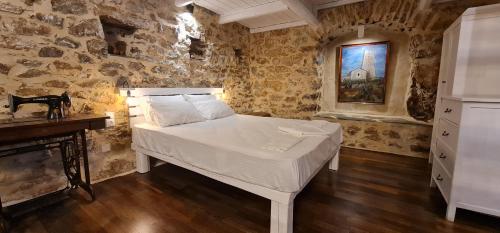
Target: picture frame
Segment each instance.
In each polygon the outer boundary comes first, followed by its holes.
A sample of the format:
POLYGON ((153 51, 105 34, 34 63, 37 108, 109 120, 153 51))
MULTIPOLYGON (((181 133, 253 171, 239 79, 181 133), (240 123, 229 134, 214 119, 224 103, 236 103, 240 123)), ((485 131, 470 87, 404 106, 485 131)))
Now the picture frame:
POLYGON ((390 51, 390 41, 342 45, 338 51, 338 69, 337 102, 342 103, 377 104, 381 105, 385 104, 390 51))

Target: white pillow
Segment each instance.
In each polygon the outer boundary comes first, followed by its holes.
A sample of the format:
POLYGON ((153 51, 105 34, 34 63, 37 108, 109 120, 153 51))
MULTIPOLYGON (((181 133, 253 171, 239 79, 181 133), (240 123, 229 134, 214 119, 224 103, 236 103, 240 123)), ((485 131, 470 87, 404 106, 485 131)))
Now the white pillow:
POLYGON ((183 100, 184 101, 174 101, 159 103, 153 103, 155 102, 149 104, 149 114, 152 123, 158 126, 163 127, 204 121, 204 117, 200 114, 192 104, 188 102, 183 100))
POLYGON ((214 95, 184 95, 184 97, 187 101, 192 102, 202 101, 211 100, 216 100, 216 96, 214 95))
POLYGON ((186 102, 184 98, 180 95, 177 95, 173 96, 144 96, 139 98, 139 107, 140 107, 142 111, 146 121, 151 122, 152 122, 152 120, 150 114, 150 104, 152 103, 156 103, 163 104, 161 103, 180 102, 186 102))
POLYGON ((210 120, 226 117, 235 114, 233 110, 225 103, 219 100, 214 99, 216 100, 197 101, 192 103, 196 109, 200 112, 203 117, 210 120))
POLYGON ((142 97, 146 102, 150 102, 161 103, 175 101, 185 101, 183 96, 181 95, 176 95, 172 96, 146 96, 142 97))
POLYGON ((152 122, 153 120, 152 121, 150 114, 151 110, 151 103, 157 103, 161 104, 163 103, 167 104, 171 102, 186 102, 182 96, 183 95, 174 95, 170 96, 143 96, 139 98, 139 106, 141 109, 147 122, 152 122))

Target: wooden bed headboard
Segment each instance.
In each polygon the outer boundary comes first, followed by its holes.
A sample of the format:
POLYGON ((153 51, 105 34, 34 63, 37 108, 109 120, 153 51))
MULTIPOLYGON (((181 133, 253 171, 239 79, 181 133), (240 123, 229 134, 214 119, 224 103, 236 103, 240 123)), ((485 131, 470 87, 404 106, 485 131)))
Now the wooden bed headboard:
POLYGON ((223 95, 223 88, 120 88, 120 96, 126 96, 126 102, 128 106, 129 120, 129 126, 132 127, 136 124, 145 122, 145 119, 142 110, 139 106, 139 98, 145 96, 167 96, 188 94, 197 95, 223 95))

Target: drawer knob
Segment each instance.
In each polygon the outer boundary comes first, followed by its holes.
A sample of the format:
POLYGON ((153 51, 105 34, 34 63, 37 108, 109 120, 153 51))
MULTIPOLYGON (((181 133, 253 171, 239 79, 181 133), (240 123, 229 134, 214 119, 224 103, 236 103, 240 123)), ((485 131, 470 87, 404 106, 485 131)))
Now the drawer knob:
POLYGON ((442 136, 449 136, 449 133, 446 131, 445 130, 442 134, 442 136))
POLYGON ((443 181, 443 179, 441 175, 439 174, 436 179, 436 180, 441 181, 443 181))
POLYGON ((444 159, 448 158, 447 157, 444 153, 441 153, 439 156, 439 158, 444 159))
POLYGON ((444 112, 447 113, 451 113, 452 111, 452 109, 448 108, 446 108, 444 112))

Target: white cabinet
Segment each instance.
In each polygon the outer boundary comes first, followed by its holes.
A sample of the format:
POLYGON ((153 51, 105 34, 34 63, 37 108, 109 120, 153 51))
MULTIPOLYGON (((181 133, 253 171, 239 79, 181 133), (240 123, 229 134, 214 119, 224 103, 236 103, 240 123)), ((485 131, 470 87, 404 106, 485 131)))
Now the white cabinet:
POLYGON ((462 208, 493 215, 500 216, 500 183, 498 179, 500 175, 500 43, 497 42, 500 37, 500 4, 468 9, 445 33, 443 40, 443 48, 440 73, 430 159, 433 163, 431 185, 437 186, 448 204, 447 219, 453 222, 457 208, 462 208))
POLYGON ((443 97, 443 100, 451 102, 458 106, 459 122, 451 121, 444 116, 440 118, 436 138, 436 144, 432 152, 434 154, 431 186, 437 185, 448 204, 447 219, 453 222, 455 215, 456 208, 462 208, 493 215, 500 216, 500 183, 498 179, 500 175, 500 98, 470 97, 443 97))
MULTIPOLYGON (((500 96, 500 43, 498 42, 500 37, 500 4, 491 5, 473 8, 469 9, 450 26, 445 32, 443 38, 442 54, 434 125, 438 126, 440 117, 448 107, 443 105, 442 97, 447 96, 500 96)), ((436 142, 436 137, 433 137, 431 149, 434 149, 436 142)), ((436 134, 437 127, 436 126, 433 133, 436 134)))

